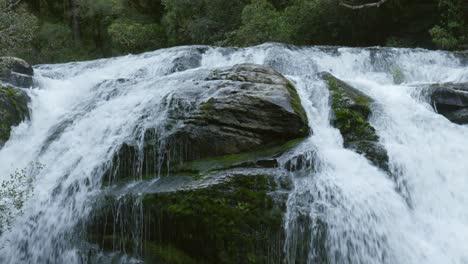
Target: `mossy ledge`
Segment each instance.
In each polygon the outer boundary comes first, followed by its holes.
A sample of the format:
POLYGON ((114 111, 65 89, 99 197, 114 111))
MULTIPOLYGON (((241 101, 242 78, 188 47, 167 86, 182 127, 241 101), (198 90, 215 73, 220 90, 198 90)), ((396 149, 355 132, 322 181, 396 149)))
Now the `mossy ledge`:
POLYGON ((388 172, 388 156, 386 151, 379 142, 379 138, 374 127, 370 124, 369 120, 371 113, 371 104, 373 100, 362 92, 340 80, 329 73, 324 72, 319 75, 326 81, 330 92, 330 101, 332 112, 332 116, 331 121, 332 125, 338 129, 342 135, 345 147, 352 149, 363 155, 374 164, 388 172))
POLYGON ((107 202, 108 206, 98 210, 90 226, 88 239, 98 244, 105 250, 118 251, 139 256, 147 263, 202 263, 281 263, 284 239, 283 218, 286 196, 274 196, 279 187, 273 175, 252 175, 234 174, 221 183, 201 188, 162 193, 147 193, 137 197, 131 196, 120 199, 121 204, 115 207, 116 201, 112 198, 107 202), (142 227, 141 244, 137 245, 129 241, 135 241, 134 235, 139 232, 131 229, 136 226, 142 227), (141 209, 135 204, 141 204, 142 219, 135 218, 135 212, 141 209), (115 218, 116 213, 120 216, 115 218))
POLYGON ((29 118, 29 111, 28 106, 29 98, 26 93, 17 88, 10 86, 4 86, 0 84, 0 148, 10 137, 11 127, 19 124, 25 119, 29 118))
POLYGON ((208 72, 198 82, 186 90, 181 90, 169 97, 163 104, 167 109, 165 124, 160 127, 145 129, 142 144, 132 144, 143 148, 138 151, 131 143, 123 145, 114 160, 117 170, 108 173, 117 176, 110 179, 135 179, 159 176, 176 175, 181 173, 199 176, 204 173, 233 167, 274 166, 276 161, 270 157, 287 150, 311 133, 306 113, 301 104, 300 98, 293 84, 281 74, 269 66, 252 64, 240 64, 208 72))

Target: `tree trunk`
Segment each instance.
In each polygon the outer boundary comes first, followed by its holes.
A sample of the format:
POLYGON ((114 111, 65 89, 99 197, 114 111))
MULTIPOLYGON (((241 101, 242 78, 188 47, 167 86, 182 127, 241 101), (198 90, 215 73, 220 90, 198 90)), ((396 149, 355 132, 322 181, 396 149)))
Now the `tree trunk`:
POLYGON ((76 46, 79 46, 81 43, 81 38, 80 19, 80 5, 79 0, 70 0, 71 16, 71 20, 73 36, 74 41, 76 46))

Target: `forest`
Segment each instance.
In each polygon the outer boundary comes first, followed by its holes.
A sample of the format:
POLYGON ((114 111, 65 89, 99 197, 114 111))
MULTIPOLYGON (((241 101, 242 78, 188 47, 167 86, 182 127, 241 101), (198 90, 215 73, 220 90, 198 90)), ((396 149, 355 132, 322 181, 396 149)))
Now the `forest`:
POLYGON ((328 45, 418 47, 453 50, 468 48, 468 2, 464 0, 387 0, 375 5, 375 0, 182 0, 0 0, 0 54, 22 57, 34 63, 50 63, 99 58, 131 53, 138 53, 178 45, 201 44, 223 46, 248 46, 271 41, 297 45, 328 45))

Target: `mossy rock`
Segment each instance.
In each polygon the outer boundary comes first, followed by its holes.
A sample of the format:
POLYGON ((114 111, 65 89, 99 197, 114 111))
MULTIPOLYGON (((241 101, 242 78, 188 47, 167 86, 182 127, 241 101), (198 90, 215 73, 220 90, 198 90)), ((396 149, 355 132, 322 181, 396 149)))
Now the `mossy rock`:
POLYGON ((19 87, 28 88, 33 84, 32 76, 33 74, 33 68, 25 61, 21 59, 13 57, 0 57, 0 81, 6 82, 19 87))
POLYGON ((321 73, 321 77, 326 81, 330 92, 330 97, 332 113, 331 124, 339 130, 343 138, 345 148, 352 149, 368 158, 372 163, 384 170, 388 171, 388 155, 386 151, 379 142, 379 138, 374 127, 370 124, 369 120, 371 113, 371 104, 373 100, 362 92, 340 80, 329 73, 321 73))
MULTIPOLYGON (((136 176, 157 176, 172 175, 181 171, 197 173, 202 170, 206 170, 206 164, 211 164, 209 169, 220 169, 237 165, 241 162, 258 162, 256 156, 264 150, 279 148, 283 152, 293 147, 290 143, 304 138, 311 132, 306 115, 295 87, 289 80, 270 67, 252 64, 242 64, 209 72, 200 80, 194 80, 194 86, 186 90, 180 89, 166 98, 163 104, 167 114, 164 125, 156 128, 149 128, 145 131, 143 148, 140 144, 124 144, 113 162, 119 164, 117 171, 111 172, 119 178, 132 178, 136 176), (203 169, 197 168, 203 163, 203 169)), ((197 75, 193 78, 201 78, 197 75)))
POLYGON ((89 240, 99 244, 104 250, 121 251, 141 257, 147 263, 217 263, 282 263, 284 238, 283 217, 287 196, 278 195, 279 186, 274 175, 255 175, 235 174, 229 176, 226 180, 213 185, 205 186, 195 189, 190 189, 161 193, 146 193, 138 197, 132 196, 107 202, 115 206, 108 206, 98 210, 89 229, 89 240), (135 234, 140 232, 141 236, 140 244, 134 244, 135 234), (131 228, 136 226, 143 228, 137 232, 131 228), (136 217, 137 212, 141 212, 140 217, 136 217))
POLYGON ((29 98, 26 93, 18 88, 15 88, 11 86, 4 86, 0 85, 0 148, 10 138, 11 128, 21 123, 25 119, 29 118, 29 111, 28 106, 29 98))
POLYGON ((441 83, 430 85, 427 90, 430 95, 430 102, 436 112, 442 115, 452 122, 458 124, 468 124, 468 83, 441 83))

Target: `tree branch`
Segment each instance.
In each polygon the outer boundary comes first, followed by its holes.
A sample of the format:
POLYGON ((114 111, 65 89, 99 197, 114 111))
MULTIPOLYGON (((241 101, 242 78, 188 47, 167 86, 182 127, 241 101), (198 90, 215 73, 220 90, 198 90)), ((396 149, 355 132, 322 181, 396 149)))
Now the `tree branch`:
POLYGON ((7 0, 8 3, 5 8, 2 9, 6 11, 10 11, 12 10, 17 6, 19 5, 22 0, 11 0, 9 1, 7 0))
POLYGON ((347 8, 355 10, 360 9, 372 7, 379 7, 386 2, 388 1, 386 0, 380 0, 380 1, 373 3, 364 4, 360 5, 355 5, 347 4, 342 2, 341 1, 339 5, 347 8))

